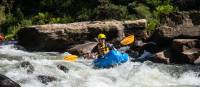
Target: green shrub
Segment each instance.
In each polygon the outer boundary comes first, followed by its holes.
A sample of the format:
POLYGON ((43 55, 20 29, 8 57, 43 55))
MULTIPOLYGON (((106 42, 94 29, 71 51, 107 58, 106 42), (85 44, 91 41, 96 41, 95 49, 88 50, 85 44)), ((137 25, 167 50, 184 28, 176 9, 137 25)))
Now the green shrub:
POLYGON ((6 41, 7 40, 15 39, 16 38, 16 34, 20 29, 21 28, 20 24, 12 26, 11 25, 8 29, 8 32, 5 37, 6 41))
POLYGON ((159 20, 157 19, 149 19, 148 21, 147 30, 150 31, 154 31, 158 25, 159 24, 159 20))
POLYGON ((157 11, 159 15, 164 14, 168 14, 174 11, 174 7, 171 5, 163 5, 156 7, 156 11, 157 11))
POLYGON ((63 19, 62 17, 60 22, 63 23, 70 23, 76 21, 71 17, 69 16, 65 16, 63 19))
POLYGON ((92 15, 92 11, 89 9, 84 8, 78 13, 78 17, 77 20, 79 21, 83 21, 90 20, 90 16, 92 15))
POLYGON ((43 12, 39 12, 38 15, 34 16, 33 18, 34 24, 44 24, 48 23, 48 21, 50 17, 48 12, 42 13, 43 12))
POLYGON ((150 18, 152 15, 150 11, 150 8, 146 6, 143 4, 138 4, 135 8, 136 13, 141 17, 146 18, 150 18))
POLYGON ((8 26, 9 27, 13 25, 17 24, 17 19, 10 14, 8 14, 6 15, 6 19, 1 25, 1 32, 4 32, 2 33, 7 34, 8 30, 8 26))
POLYGON ((48 21, 48 23, 60 23, 61 19, 62 18, 50 18, 48 21))
POLYGON ((112 4, 107 4, 109 5, 99 6, 95 9, 95 11, 94 15, 93 15, 95 19, 105 19, 103 20, 108 19, 118 19, 118 20, 127 18, 128 11, 126 6, 119 6, 112 4))
POLYGON ((23 19, 20 23, 21 26, 24 27, 30 26, 33 25, 32 20, 28 19, 23 19))
POLYGON ((4 23, 6 19, 5 8, 4 6, 0 6, 0 25, 4 23))
POLYGON ((129 20, 133 20, 137 19, 136 15, 134 14, 130 14, 132 15, 129 15, 125 18, 129 20))
POLYGON ((146 3, 152 6, 152 7, 156 7, 162 4, 162 1, 160 0, 146 0, 146 3))

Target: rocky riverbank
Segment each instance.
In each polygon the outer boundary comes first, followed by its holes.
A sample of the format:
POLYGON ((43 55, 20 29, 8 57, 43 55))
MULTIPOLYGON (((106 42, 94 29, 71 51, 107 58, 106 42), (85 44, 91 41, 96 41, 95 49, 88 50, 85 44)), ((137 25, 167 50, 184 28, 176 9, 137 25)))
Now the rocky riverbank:
POLYGON ((155 42, 159 45, 160 48, 164 48, 165 49, 155 55, 160 59, 169 60, 168 63, 184 63, 199 64, 200 52, 200 20, 199 22, 200 16, 200 12, 198 11, 193 11, 189 12, 178 12, 174 13, 164 16, 162 20, 161 21, 161 25, 154 33, 154 35, 152 35, 151 40, 155 42))
POLYGON ((130 33, 128 34, 134 33, 143 32, 145 29, 147 25, 147 21, 144 19, 140 19, 142 20, 124 21, 115 21, 117 20, 109 21, 99 21, 83 22, 64 24, 52 24, 42 25, 38 25, 27 27, 24 28, 19 31, 17 35, 19 44, 23 46, 29 50, 40 51, 63 51, 68 49, 72 46, 76 44, 80 44, 85 42, 86 41, 95 41, 95 39, 99 33, 104 33, 108 36, 107 40, 111 42, 114 42, 123 38, 125 33, 130 33))
POLYGON ((147 22, 145 19, 138 20, 120 21, 112 20, 114 21, 100 21, 82 22, 66 24, 57 24, 37 25, 29 27, 25 27, 18 32, 18 38, 19 44, 32 51, 69 51, 79 55, 90 52, 95 45, 96 44, 95 39, 98 33, 105 33, 108 37, 107 41, 115 44, 125 36, 123 35, 132 34, 136 35, 141 38, 146 38, 146 43, 154 41, 157 45, 148 45, 141 48, 151 52, 156 55, 154 59, 156 62, 169 63, 182 63, 199 64, 200 48, 200 23, 198 19, 200 18, 200 11, 192 11, 190 12, 177 12, 166 15, 161 19, 161 23, 159 27, 154 31, 150 37, 146 37, 145 32, 146 34, 147 22))

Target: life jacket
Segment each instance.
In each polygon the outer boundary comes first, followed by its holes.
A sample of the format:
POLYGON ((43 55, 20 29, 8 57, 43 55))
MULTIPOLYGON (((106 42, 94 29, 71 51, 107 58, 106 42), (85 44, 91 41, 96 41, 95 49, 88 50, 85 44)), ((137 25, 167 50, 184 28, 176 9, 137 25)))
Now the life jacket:
POLYGON ((104 55, 108 53, 109 51, 109 47, 104 43, 98 43, 98 54, 100 55, 104 55))

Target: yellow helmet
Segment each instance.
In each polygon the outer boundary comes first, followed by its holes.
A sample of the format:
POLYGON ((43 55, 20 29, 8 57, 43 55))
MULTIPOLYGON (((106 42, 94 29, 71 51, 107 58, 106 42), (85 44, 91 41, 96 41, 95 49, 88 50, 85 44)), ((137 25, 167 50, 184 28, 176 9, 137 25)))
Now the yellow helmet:
POLYGON ((98 39, 106 39, 106 35, 104 34, 99 34, 98 37, 98 39))

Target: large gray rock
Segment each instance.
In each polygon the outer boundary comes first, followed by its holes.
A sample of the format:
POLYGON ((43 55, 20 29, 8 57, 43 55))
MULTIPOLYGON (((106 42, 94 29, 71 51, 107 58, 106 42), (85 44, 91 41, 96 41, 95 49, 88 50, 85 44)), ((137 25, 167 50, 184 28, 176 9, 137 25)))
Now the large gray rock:
POLYGON ((80 44, 76 45, 68 50, 71 54, 82 55, 86 54, 87 53, 91 53, 92 49, 99 43, 96 42, 87 42, 83 44, 80 44))
POLYGON ((12 80, 5 76, 0 74, 0 87, 21 87, 21 86, 12 80))
POLYGON ((51 51, 62 51, 66 49, 75 44, 80 44, 85 42, 83 41, 94 41, 94 37, 95 39, 99 33, 105 33, 107 36, 107 40, 110 41, 114 41, 122 39, 122 38, 124 35, 124 31, 128 31, 128 33, 142 32, 146 27, 147 23, 148 22, 144 19, 140 19, 142 20, 124 21, 99 21, 85 22, 81 22, 65 24, 55 24, 37 25, 29 27, 22 28, 17 34, 18 38, 18 43, 26 48, 26 49, 30 50, 51 51))
POLYGON ((174 62, 179 63, 194 63, 195 60, 200 56, 199 53, 200 49, 199 48, 199 40, 197 39, 174 39, 172 43, 172 46, 171 46, 173 53, 174 58, 173 56, 173 58, 174 62))
POLYGON ((171 39, 178 38, 196 38, 196 39, 200 38, 200 26, 188 27, 177 27, 175 28, 167 26, 161 26, 160 28, 159 26, 158 34, 160 37, 161 38, 167 38, 171 39))
POLYGON ((172 55, 170 50, 165 50, 160 52, 159 52, 155 54, 155 60, 158 60, 156 61, 164 63, 169 64, 170 62, 171 57, 172 59, 172 55))
POLYGON ((169 46, 172 40, 175 39, 200 39, 200 24, 199 20, 200 16, 200 11, 192 11, 190 12, 177 12, 173 13, 163 16, 161 20, 161 24, 156 31, 153 36, 154 41, 160 44, 168 45, 169 46))
POLYGON ((198 64, 199 66, 200 62, 200 55, 194 62, 194 64, 198 64))
POLYGON ((182 52, 186 50, 188 50, 192 48, 197 48, 200 44, 199 45, 199 40, 197 39, 174 39, 172 43, 172 49, 177 52, 182 52))
POLYGON ((188 59, 190 63, 198 63, 194 61, 197 60, 200 56, 200 49, 194 48, 191 49, 187 50, 183 52, 182 51, 183 57, 183 58, 188 59))

